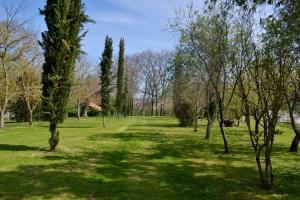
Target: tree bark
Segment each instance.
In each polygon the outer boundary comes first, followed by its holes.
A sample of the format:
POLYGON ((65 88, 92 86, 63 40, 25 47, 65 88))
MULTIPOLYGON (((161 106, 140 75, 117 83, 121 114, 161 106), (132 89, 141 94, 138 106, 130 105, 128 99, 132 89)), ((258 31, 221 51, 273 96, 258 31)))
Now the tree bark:
POLYGON ((102 115, 102 120, 103 118, 102 123, 102 124, 105 129, 105 117, 106 116, 102 115))
POLYGON ((266 139, 265 152, 265 165, 264 184, 264 188, 267 189, 271 189, 273 182, 273 176, 271 160, 271 155, 273 143, 275 131, 277 117, 276 116, 276 120, 272 119, 268 119, 269 122, 268 123, 266 139))
POLYGON ((31 110, 29 110, 29 124, 31 128, 33 125, 33 111, 31 110))
POLYGON ((151 107, 152 105, 151 112, 151 116, 155 115, 154 114, 154 97, 152 93, 151 105, 152 103, 151 107))
POLYGON ((158 109, 158 95, 156 90, 155 98, 155 102, 156 116, 160 115, 159 114, 158 109))
POLYGON ((198 121, 198 117, 196 113, 195 117, 194 128, 194 132, 195 132, 199 131, 197 129, 198 121))
POLYGON ((290 152, 298 152, 298 149, 300 141, 300 134, 296 134, 291 144, 290 148, 290 152))
POLYGON ((270 156, 266 156, 269 158, 266 158, 265 163, 265 171, 264 173, 261 164, 260 155, 260 151, 257 151, 256 154, 256 162, 260 178, 262 186, 266 189, 270 189, 272 185, 273 179, 272 168, 271 163, 270 156))
POLYGON ((4 111, 0 111, 0 128, 4 128, 5 127, 4 120, 4 111))
POLYGON ((272 186, 273 181, 273 177, 271 161, 271 149, 270 144, 267 143, 265 151, 265 170, 264 181, 264 185, 263 185, 265 189, 270 189, 272 186))
POLYGON ((272 187, 273 179, 272 167, 271 162, 270 156, 266 156, 265 159, 265 169, 264 184, 264 188, 269 189, 272 187))
POLYGON ((50 147, 50 151, 55 151, 56 149, 57 144, 58 146, 59 140, 59 133, 57 129, 57 124, 56 120, 52 120, 50 123, 50 128, 51 136, 49 140, 50 147))
POLYGON ((295 101, 297 100, 292 100, 291 104, 290 102, 289 105, 289 113, 292 127, 294 131, 295 135, 295 136, 291 144, 290 148, 290 152, 298 152, 298 148, 300 140, 300 132, 296 125, 295 119, 294 116, 294 111, 296 106, 295 103, 296 105, 295 101))
POLYGON ((228 143, 227 140, 226 135, 223 124, 224 119, 223 112, 223 106, 221 101, 219 99, 218 105, 219 103, 219 122, 220 130, 222 135, 224 146, 224 153, 229 153, 228 143))
POLYGON ((133 116, 133 109, 134 105, 133 98, 131 98, 131 102, 130 111, 130 115, 133 116))
POLYGON ((77 106, 77 119, 80 120, 81 110, 80 103, 78 103, 77 106))
POLYGON ((226 135, 223 124, 223 121, 221 121, 220 123, 219 121, 220 127, 220 128, 223 140, 224 146, 224 153, 229 153, 228 143, 227 140, 226 135))
POLYGON ((264 177, 261 165, 260 154, 260 150, 256 149, 255 152, 256 161, 257 167, 259 174, 262 185, 264 186, 264 177))
POLYGON ((207 120, 206 132, 205 139, 208 140, 210 139, 210 132, 212 125, 212 119, 211 121, 210 116, 207 120))
POLYGON ((163 104, 161 102, 160 107, 160 116, 163 116, 164 115, 163 110, 163 104))

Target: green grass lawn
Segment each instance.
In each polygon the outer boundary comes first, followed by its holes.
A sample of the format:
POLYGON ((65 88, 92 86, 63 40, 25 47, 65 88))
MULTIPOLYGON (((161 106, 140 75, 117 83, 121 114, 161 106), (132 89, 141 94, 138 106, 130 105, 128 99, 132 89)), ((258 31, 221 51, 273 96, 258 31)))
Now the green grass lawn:
POLYGON ((147 117, 135 118, 127 118, 108 118, 106 128, 101 128, 101 118, 93 118, 78 120, 70 119, 60 126, 61 137, 57 152, 52 153, 47 151, 49 134, 46 122, 37 122, 32 129, 25 123, 7 123, 6 128, 0 131, 0 199, 10 200, 27 199, 134 199, 169 199, 173 200, 194 199, 239 199, 243 200, 252 199, 300 199, 300 155, 287 152, 293 135, 289 127, 284 125, 279 126, 282 132, 276 136, 272 159, 275 177, 273 190, 269 191, 260 190, 259 179, 255 164, 254 155, 245 126, 226 129, 231 153, 227 155, 223 154, 223 147, 218 125, 213 126, 211 141, 203 140, 206 121, 200 122, 199 133, 193 133, 193 128, 183 128, 177 127, 177 121, 173 118, 147 117))

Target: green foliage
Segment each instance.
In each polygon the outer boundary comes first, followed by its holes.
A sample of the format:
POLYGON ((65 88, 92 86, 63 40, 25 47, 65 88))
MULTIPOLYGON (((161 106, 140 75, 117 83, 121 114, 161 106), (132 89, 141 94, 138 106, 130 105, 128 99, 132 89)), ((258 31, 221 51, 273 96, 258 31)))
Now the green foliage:
MULTIPOLYGON (((26 102, 23 97, 19 97, 15 102, 10 105, 9 110, 10 111, 14 113, 14 117, 13 119, 17 122, 28 122, 29 116, 29 112, 27 107, 26 102)), ((42 109, 40 104, 38 104, 38 105, 34 111, 33 114, 33 120, 39 121, 43 119, 42 117, 43 117, 42 113, 42 109)))
POLYGON ((110 116, 114 116, 117 112, 116 111, 116 107, 112 106, 110 106, 110 111, 109 112, 110 116))
MULTIPOLYGON (((241 7, 246 10, 247 9, 256 9, 257 6, 267 3, 267 4, 271 4, 276 3, 277 6, 279 6, 285 1, 281 0, 225 0, 227 6, 232 5, 236 5, 241 7)), ((223 2, 225 1, 218 0, 206 0, 205 2, 210 4, 210 7, 214 6, 217 2, 223 2)))
POLYGON ((16 121, 17 122, 27 122, 28 120, 28 115, 29 115, 26 103, 23 98, 19 97, 16 101, 16 102, 10 105, 10 109, 9 110, 15 114, 14 118, 16 121))
POLYGON ((112 65, 113 47, 113 43, 112 39, 108 36, 106 36, 105 42, 105 46, 104 51, 102 55, 102 59, 100 64, 101 70, 100 78, 101 82, 101 86, 100 91, 101 101, 102 113, 105 117, 109 114, 110 110, 110 103, 111 83, 111 69, 112 65))
POLYGON ((212 99, 209 103, 209 105, 205 107, 204 112, 204 117, 206 118, 208 115, 208 111, 209 113, 209 115, 212 120, 214 120, 215 116, 215 115, 217 108, 215 101, 212 101, 212 99))
POLYGON ((180 126, 185 127, 192 125, 195 119, 195 115, 193 107, 190 103, 180 103, 175 105, 175 116, 179 119, 180 125, 180 126))
POLYGON ((75 106, 76 105, 73 105, 69 107, 67 116, 70 117, 77 117, 77 110, 75 106))
POLYGON ((88 111, 88 116, 95 117, 95 116, 99 116, 100 115, 100 111, 97 110, 93 108, 89 108, 88 111))
POLYGON ((184 66, 185 68, 185 59, 183 54, 179 51, 177 51, 173 61, 174 70, 173 83, 173 95, 174 113, 175 115, 178 119, 180 123, 180 126, 186 127, 191 125, 194 121, 195 115, 195 109, 194 107, 189 100, 189 94, 185 91, 187 88, 187 84, 189 80, 188 76, 185 75, 184 66))
POLYGON ((124 61, 125 43, 124 39, 122 38, 121 38, 119 46, 120 49, 119 50, 118 69, 117 78, 117 87, 116 104, 116 109, 117 113, 123 112, 122 111, 122 110, 125 98, 124 100, 124 96, 124 61))
MULTIPOLYGON (((42 82, 43 86, 42 90, 43 102, 42 101, 44 111, 47 115, 47 117, 50 122, 50 129, 51 133, 58 136, 56 132, 57 123, 62 122, 67 114, 67 107, 70 91, 73 81, 75 63, 80 53, 80 43, 82 38, 85 34, 80 35, 84 23, 89 21, 87 16, 84 13, 84 6, 81 2, 81 0, 47 0, 45 8, 40 12, 45 18, 46 25, 48 30, 42 33, 42 42, 40 42, 43 49, 45 62, 43 66, 42 82)), ((56 145, 59 139, 55 139, 56 140, 49 143, 52 145, 56 145)))
POLYGON ((130 97, 128 89, 128 81, 126 76, 125 78, 125 82, 123 96, 123 104, 122 111, 124 115, 124 116, 128 116, 132 114, 133 110, 133 99, 134 98, 130 97))
POLYGON ((183 73, 184 68, 183 53, 182 55, 180 51, 177 51, 175 56, 173 60, 174 71, 173 80, 173 99, 174 107, 183 100, 183 84, 184 80, 183 73))

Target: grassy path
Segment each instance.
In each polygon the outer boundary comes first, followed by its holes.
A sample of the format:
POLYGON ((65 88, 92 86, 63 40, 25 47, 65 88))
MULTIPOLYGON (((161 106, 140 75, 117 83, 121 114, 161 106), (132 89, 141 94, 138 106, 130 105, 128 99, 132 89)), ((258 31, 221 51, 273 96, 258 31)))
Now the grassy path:
POLYGON ((199 133, 193 133, 191 128, 183 128, 177 127, 176 119, 170 118, 148 117, 134 118, 108 118, 106 128, 101 128, 101 119, 93 118, 78 121, 71 119, 61 126, 61 138, 58 150, 54 154, 46 151, 49 134, 47 124, 43 122, 36 123, 34 128, 30 128, 25 124, 10 123, 4 130, 0 130, 0 199, 8 200, 19 199, 132 199, 140 200, 145 199, 247 199, 300 199, 300 193, 298 189, 300 184, 300 155, 287 153, 291 136, 290 129, 284 126, 279 129, 284 132, 277 136, 273 156, 273 162, 275 174, 275 188, 271 191, 264 191, 260 189, 252 151, 245 127, 227 129, 231 150, 230 155, 222 155, 222 142, 217 126, 213 127, 211 141, 203 141, 204 131, 204 122, 200 122, 199 133))

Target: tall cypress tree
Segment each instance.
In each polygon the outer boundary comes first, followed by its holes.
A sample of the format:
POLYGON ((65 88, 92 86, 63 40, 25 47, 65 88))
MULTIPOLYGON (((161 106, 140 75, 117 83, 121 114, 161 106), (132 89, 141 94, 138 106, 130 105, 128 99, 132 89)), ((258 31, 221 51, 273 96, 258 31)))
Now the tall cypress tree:
POLYGON ((83 28, 83 24, 89 21, 87 16, 84 13, 84 6, 80 0, 47 0, 44 10, 39 11, 44 16, 47 27, 48 30, 42 33, 42 42, 40 42, 43 49, 45 62, 43 66, 43 73, 42 78, 43 90, 43 109, 47 118, 50 122, 50 128, 51 136, 49 140, 50 146, 50 151, 54 151, 59 141, 59 132, 57 129, 57 124, 64 121, 66 114, 68 100, 71 86, 72 86, 75 63, 79 55, 81 46, 80 43, 82 38, 86 33, 80 34, 83 28))
POLYGON ((102 59, 100 64, 101 70, 100 81, 101 79, 101 90, 100 88, 101 102, 103 121, 103 127, 105 127, 105 116, 107 116, 110 110, 110 103, 111 83, 111 70, 112 66, 113 46, 112 48, 113 43, 112 39, 108 36, 106 36, 105 42, 105 46, 104 51, 102 55, 102 59))
POLYGON ((123 38, 121 38, 119 46, 119 54, 118 65, 117 82, 117 87, 116 104, 116 110, 118 114, 119 115, 122 110, 124 102, 124 81, 124 57, 125 47, 125 43, 123 38))

